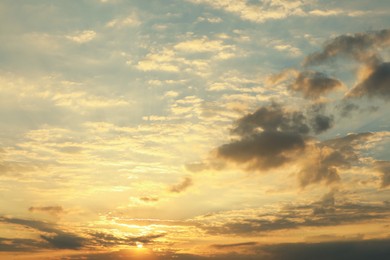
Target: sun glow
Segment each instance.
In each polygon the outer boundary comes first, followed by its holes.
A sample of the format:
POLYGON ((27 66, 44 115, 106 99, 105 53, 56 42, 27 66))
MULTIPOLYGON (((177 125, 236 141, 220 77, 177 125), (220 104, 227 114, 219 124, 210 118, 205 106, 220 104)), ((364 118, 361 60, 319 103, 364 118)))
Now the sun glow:
POLYGON ((140 249, 142 249, 143 248, 143 244, 139 242, 136 242, 136 247, 140 249))

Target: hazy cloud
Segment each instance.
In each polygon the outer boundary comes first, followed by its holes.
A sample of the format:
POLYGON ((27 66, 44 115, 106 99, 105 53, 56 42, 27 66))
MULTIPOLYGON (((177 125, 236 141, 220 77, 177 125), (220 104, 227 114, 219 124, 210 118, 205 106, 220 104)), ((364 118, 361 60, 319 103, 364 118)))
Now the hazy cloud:
POLYGON ((245 242, 241 243, 227 244, 216 244, 211 246, 217 248, 221 249, 226 248, 230 248, 243 247, 254 246, 258 244, 257 242, 245 242))
POLYGON ((337 108, 340 110, 340 114, 342 117, 346 117, 351 115, 352 113, 353 112, 358 110, 359 108, 359 106, 353 103, 346 102, 342 102, 337 108))
POLYGON ((381 187, 384 188, 390 185, 390 161, 376 161, 374 164, 374 168, 382 174, 381 183, 381 187))
POLYGON ((145 202, 156 202, 160 199, 153 197, 142 197, 139 199, 145 202))
POLYGON ((58 215, 64 213, 64 211, 62 207, 60 206, 48 206, 44 207, 30 207, 28 210, 31 212, 42 212, 47 213, 53 215, 58 215))
POLYGON ((141 236, 125 236, 121 237, 113 235, 114 234, 99 232, 95 232, 97 233, 90 233, 91 238, 89 242, 92 245, 98 246, 109 247, 124 245, 129 245, 136 246, 138 242, 139 243, 145 244, 149 244, 153 243, 154 240, 165 236, 165 234, 152 234, 141 236))
POLYGON ((170 192, 177 193, 183 192, 184 191, 193 184, 192 179, 189 177, 185 177, 181 182, 170 187, 170 192))
POLYGON ((390 205, 373 203, 372 204, 343 201, 337 202, 333 191, 322 196, 321 200, 305 205, 289 205, 284 207, 277 212, 265 213, 263 212, 256 214, 252 211, 249 214, 243 211, 242 214, 236 211, 231 213, 225 212, 221 215, 211 216, 210 221, 207 217, 203 218, 208 222, 201 223, 200 227, 208 233, 212 235, 232 235, 245 236, 256 235, 279 230, 297 229, 307 227, 319 227, 334 226, 355 223, 361 223, 383 219, 387 219, 390 215, 390 205))
POLYGON ((317 99, 326 94, 334 90, 338 89, 342 87, 342 83, 337 79, 331 78, 322 73, 313 71, 306 71, 298 74, 296 78, 294 83, 290 85, 290 88, 295 91, 301 92, 305 98, 317 99))

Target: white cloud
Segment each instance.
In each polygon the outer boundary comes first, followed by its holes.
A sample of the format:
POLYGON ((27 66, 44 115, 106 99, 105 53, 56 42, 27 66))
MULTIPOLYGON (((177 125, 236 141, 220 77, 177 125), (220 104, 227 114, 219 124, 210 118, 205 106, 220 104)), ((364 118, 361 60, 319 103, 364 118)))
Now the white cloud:
POLYGON ((114 19, 107 23, 106 26, 110 28, 114 28, 113 27, 117 28, 130 27, 135 26, 139 26, 141 23, 137 15, 133 14, 128 16, 127 17, 114 19))
POLYGON ((221 9, 227 12, 233 13, 239 15, 243 20, 247 20, 255 22, 263 22, 267 20, 274 19, 281 19, 291 15, 303 15, 304 13, 301 8, 303 5, 301 1, 270 0, 262 1, 261 5, 248 4, 247 1, 225 0, 188 0, 197 4, 206 4, 216 9, 221 9))
POLYGON ((71 35, 67 35, 66 38, 74 42, 79 43, 84 43, 88 42, 92 40, 96 37, 96 32, 92 30, 83 30, 85 31, 80 31, 75 33, 71 35))

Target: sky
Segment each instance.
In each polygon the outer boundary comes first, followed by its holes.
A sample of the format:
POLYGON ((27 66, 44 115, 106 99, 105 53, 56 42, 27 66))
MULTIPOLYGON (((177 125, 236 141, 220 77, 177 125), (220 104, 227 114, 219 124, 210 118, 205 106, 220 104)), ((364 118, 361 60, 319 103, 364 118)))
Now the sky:
POLYGON ((2 0, 0 7, 0 259, 88 259, 201 260, 390 259, 390 61, 390 2, 386 0, 291 0, 57 0, 2 0))

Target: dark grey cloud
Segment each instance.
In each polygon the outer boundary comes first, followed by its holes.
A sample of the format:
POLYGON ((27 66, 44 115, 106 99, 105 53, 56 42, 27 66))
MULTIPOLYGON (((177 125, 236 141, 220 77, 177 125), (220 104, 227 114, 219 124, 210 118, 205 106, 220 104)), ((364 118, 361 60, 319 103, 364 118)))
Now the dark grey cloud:
POLYGON ((266 131, 249 136, 237 141, 222 145, 218 149, 218 157, 241 164, 248 164, 247 166, 249 170, 263 170, 278 167, 291 160, 295 152, 303 150, 305 146, 304 138, 300 134, 286 132, 272 131, 266 131))
POLYGON ((312 119, 311 126, 312 124, 313 131, 317 134, 319 134, 333 127, 334 121, 334 120, 333 116, 331 116, 320 114, 316 114, 312 119))
POLYGON ((389 186, 390 184, 390 161, 376 161, 374 164, 375 169, 381 173, 382 174, 381 181, 381 187, 384 188, 389 186))
POLYGON ((31 229, 36 231, 40 236, 48 244, 42 244, 41 248, 47 248, 70 249, 80 249, 85 245, 86 241, 83 237, 70 233, 62 231, 53 224, 45 222, 34 220, 11 218, 0 217, 0 223, 20 225, 31 229))
POLYGON ((341 56, 346 56, 361 62, 368 64, 376 64, 378 61, 377 53, 377 49, 386 46, 390 45, 390 30, 386 29, 387 30, 376 31, 364 33, 357 33, 353 35, 343 35, 339 36, 325 44, 322 51, 318 52, 308 55, 304 61, 305 66, 313 65, 317 65, 330 60, 331 59, 341 56))
POLYGON ((125 236, 121 237, 106 233, 98 232, 94 232, 96 233, 91 233, 89 234, 91 238, 90 237, 89 243, 92 245, 97 246, 101 246, 109 248, 110 247, 124 245, 132 245, 136 247, 137 243, 148 244, 154 243, 154 240, 165 236, 165 234, 153 234, 142 236, 125 236))
POLYGON ((185 177, 180 183, 173 185, 169 188, 169 191, 175 193, 179 193, 184 191, 189 187, 193 185, 192 179, 189 177, 185 177))
POLYGON ((241 164, 245 164, 248 170, 264 170, 278 167, 291 160, 296 152, 304 150, 305 146, 304 136, 310 132, 310 128, 305 115, 298 111, 288 111, 284 109, 278 104, 274 103, 261 107, 253 113, 247 115, 237 120, 231 132, 241 137, 239 139, 218 147, 217 154, 219 158, 241 164))
POLYGON ((288 87, 291 89, 298 92, 301 92, 305 98, 313 99, 317 99, 326 94, 332 91, 342 87, 342 83, 337 79, 331 78, 324 74, 319 72, 311 71, 306 71, 304 72, 300 72, 293 83, 288 87))
POLYGON ((58 215, 64 213, 64 211, 62 207, 60 206, 53 206, 37 207, 33 207, 33 206, 28 209, 31 212, 42 212, 47 213, 53 215, 58 215))
POLYGON ((257 242, 245 242, 241 243, 227 244, 218 244, 212 245, 212 247, 220 249, 229 248, 246 247, 250 246, 254 246, 258 244, 257 242))
POLYGON ((1 238, 0 236, 0 252, 33 252, 39 250, 46 247, 48 245, 46 245, 40 241, 31 239, 5 238, 1 238))
POLYGON ((311 106, 309 110, 308 108, 307 114, 309 119, 309 123, 312 129, 312 130, 315 134, 319 134, 324 132, 332 128, 334 124, 334 119, 333 115, 326 115, 325 111, 326 109, 326 105, 322 103, 311 106))
POLYGON ((298 111, 288 111, 280 105, 276 103, 269 104, 271 105, 261 107, 254 112, 243 117, 237 120, 235 127, 232 131, 232 133, 237 134, 241 136, 245 136, 260 132, 259 129, 265 131, 276 132, 274 131, 287 132, 291 132, 299 134, 306 134, 310 132, 310 129, 306 122, 306 117, 302 112, 298 111))
POLYGON ((111 234, 98 232, 93 233, 91 232, 80 235, 64 231, 59 228, 54 224, 41 221, 15 218, 0 217, 0 223, 18 225, 31 229, 31 231, 35 231, 40 238, 36 240, 28 239, 14 239, 0 238, 0 250, 5 251, 16 251, 25 252, 46 249, 70 249, 74 250, 97 247, 110 247, 122 245, 132 245, 136 246, 137 242, 144 244, 151 244, 157 239, 166 235, 162 233, 158 234, 152 234, 141 236, 127 236, 119 237, 111 234))
POLYGON ((307 227, 319 227, 334 226, 346 224, 357 223, 387 219, 390 217, 390 206, 385 203, 381 204, 354 203, 346 201, 340 202, 336 202, 334 192, 324 195, 322 199, 313 203, 306 205, 294 205, 286 206, 278 212, 273 212, 269 214, 261 214, 250 216, 235 216, 223 223, 214 224, 214 222, 210 222, 199 226, 211 235, 257 236, 264 233, 281 230, 297 229, 307 227))
POLYGON ((61 232, 51 236, 47 235, 41 235, 41 238, 45 240, 51 245, 55 248, 60 249, 79 249, 85 246, 86 239, 73 234, 61 232))
POLYGON ((314 259, 323 260, 340 260, 351 259, 355 260, 378 259, 390 259, 390 239, 380 239, 376 240, 350 241, 343 241, 320 243, 304 243, 282 244, 263 246, 257 250, 271 257, 267 259, 278 260, 294 260, 298 259, 303 260, 310 260, 314 259))
POLYGON ((329 129, 333 126, 333 116, 325 114, 325 105, 317 104, 311 107, 305 113, 298 111, 290 111, 285 109, 278 104, 274 103, 261 107, 253 113, 247 115, 237 120, 231 132, 240 137, 232 141, 217 148, 217 156, 221 159, 244 165, 247 170, 267 170, 273 168, 279 167, 290 161, 298 158, 305 151, 307 139, 311 139, 309 133, 319 134, 329 129))
POLYGON ((374 67, 372 73, 364 80, 353 88, 348 94, 349 97, 361 97, 365 96, 372 97, 381 98, 385 100, 390 100, 390 62, 384 62, 374 67))
MULTIPOLYGON (((390 239, 373 239, 369 240, 361 240, 341 241, 314 243, 289 243, 266 245, 268 244, 258 244, 248 245, 249 253, 236 253, 238 252, 208 255, 199 255, 170 252, 155 253, 150 255, 144 255, 143 260, 165 260, 169 259, 184 260, 298 260, 310 260, 314 259, 323 260, 340 260, 351 259, 355 260, 378 259, 390 259, 390 239)), ((125 250, 101 253, 95 253, 72 255, 67 256, 66 259, 107 260, 132 259, 132 252, 125 250)))

